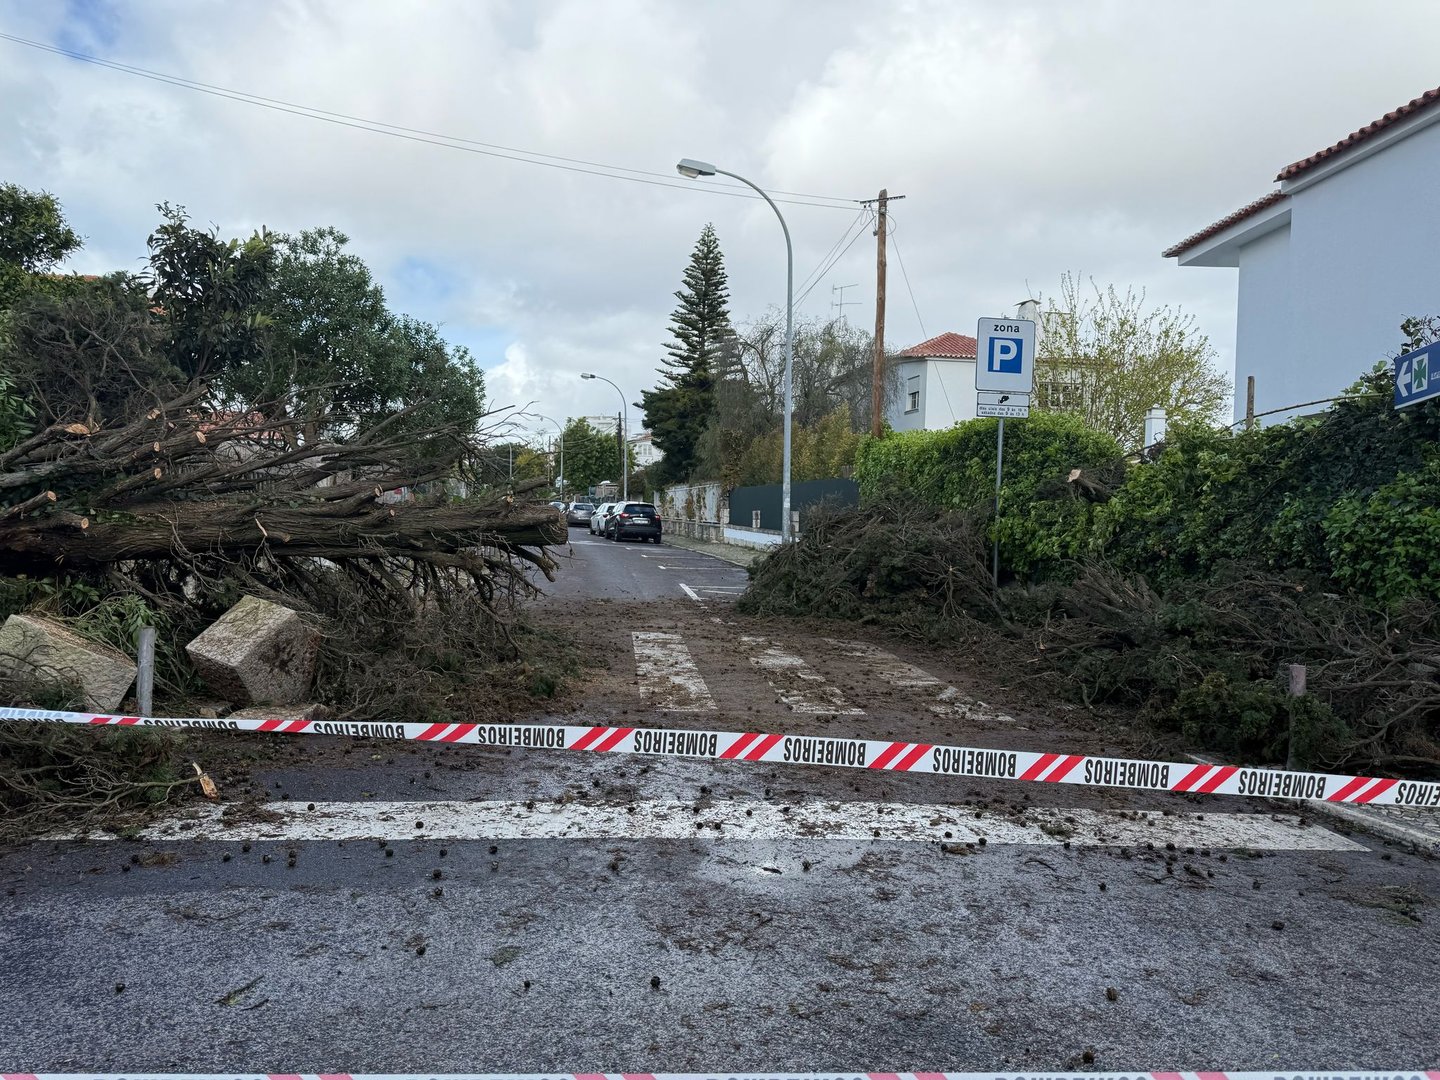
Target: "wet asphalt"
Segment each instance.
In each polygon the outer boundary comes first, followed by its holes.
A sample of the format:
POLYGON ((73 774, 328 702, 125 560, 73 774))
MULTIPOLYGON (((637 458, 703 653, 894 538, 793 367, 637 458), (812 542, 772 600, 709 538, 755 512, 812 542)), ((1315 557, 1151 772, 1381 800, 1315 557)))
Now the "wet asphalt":
MULTIPOLYGON (((36 842, 0 852, 0 1071, 521 1072, 637 1072, 723 1070, 1408 1070, 1439 1065, 1440 864, 1362 833, 1340 851, 1163 850, 840 840, 413 839, 285 842, 258 823, 247 840, 36 842)), ((414 755, 384 752, 347 766, 277 765, 256 773, 254 789, 291 800, 655 798, 707 794, 739 804, 807 799, 819 772, 688 761, 641 763, 455 749, 414 755)), ((579 545, 552 603, 582 603, 606 594, 614 604, 675 595, 676 575, 605 543, 579 545)), ((1015 785, 886 777, 883 792, 858 775, 854 797, 973 804, 1014 798, 1015 785)), ((1185 811, 1258 808, 1191 798, 1185 811)))

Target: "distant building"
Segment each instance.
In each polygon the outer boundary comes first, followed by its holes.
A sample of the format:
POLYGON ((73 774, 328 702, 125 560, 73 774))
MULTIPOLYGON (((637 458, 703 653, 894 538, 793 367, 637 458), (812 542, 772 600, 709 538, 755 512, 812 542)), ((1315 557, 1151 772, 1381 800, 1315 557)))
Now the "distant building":
POLYGON ((1233 267, 1239 270, 1235 356, 1236 420, 1245 416, 1247 376, 1255 376, 1255 412, 1283 411, 1276 419, 1318 409, 1289 407, 1339 395, 1378 360, 1393 354, 1401 340, 1399 325, 1404 317, 1440 312, 1440 265, 1434 248, 1440 231, 1440 200, 1435 197, 1435 177, 1440 171, 1440 89, 1429 91, 1322 150, 1288 166, 1275 177, 1280 187, 1164 251, 1182 266, 1233 267))
POLYGON ((641 431, 628 436, 628 442, 630 459, 632 468, 640 469, 656 463, 663 459, 663 451, 653 443, 651 431, 641 431))
POLYGON ((897 353, 895 386, 886 411, 886 417, 892 429, 897 431, 946 429, 960 421, 974 419, 976 415, 975 371, 977 343, 975 337, 954 333, 944 333, 897 353))

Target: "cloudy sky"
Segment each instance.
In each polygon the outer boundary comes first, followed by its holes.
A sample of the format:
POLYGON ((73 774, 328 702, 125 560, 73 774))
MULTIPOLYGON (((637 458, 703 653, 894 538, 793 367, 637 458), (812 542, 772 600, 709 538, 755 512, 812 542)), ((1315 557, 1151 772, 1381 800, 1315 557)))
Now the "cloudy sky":
POLYGON ((1004 314, 1031 292, 1051 292, 1066 269, 1146 290, 1151 301, 1192 310, 1228 366, 1234 337, 1235 271, 1174 267, 1161 249, 1270 190, 1275 172, 1440 82, 1432 52, 1403 43, 1440 40, 1440 3, 1412 2, 1074 0, 1066 3, 861 0, 333 0, 0 0, 0 32, 172 77, 272 99, 270 109, 0 40, 0 179, 54 192, 87 245, 71 267, 84 272, 137 267, 160 200, 181 204, 228 235, 331 224, 348 233, 398 309, 439 324, 485 367, 492 403, 524 405, 556 418, 617 410, 612 389, 577 377, 589 369, 614 379, 631 402, 654 381, 681 272, 703 224, 714 222, 729 266, 735 316, 742 319, 784 301, 784 246, 771 211, 729 189, 675 178, 678 157, 705 158, 796 200, 783 206, 795 241, 797 283, 850 244, 799 305, 801 314, 826 317, 841 284, 852 322, 873 322, 875 243, 853 200, 894 193, 894 237, 914 299, 892 248, 887 341, 901 347, 946 330, 971 333, 980 315, 1004 314), (296 114, 280 102, 354 118, 338 124, 296 114), (357 123, 435 133, 402 138, 359 129, 357 123))

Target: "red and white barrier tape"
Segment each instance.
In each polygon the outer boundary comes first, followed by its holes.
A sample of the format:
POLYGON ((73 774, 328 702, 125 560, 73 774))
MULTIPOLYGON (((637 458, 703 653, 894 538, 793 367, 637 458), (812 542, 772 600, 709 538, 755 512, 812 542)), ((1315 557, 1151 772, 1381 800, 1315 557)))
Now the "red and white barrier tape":
POLYGON ((320 720, 152 718, 0 707, 0 721, 43 722, 376 737, 390 739, 531 749, 559 749, 658 756, 826 766, 1115 788, 1294 799, 1334 803, 1440 808, 1440 783, 1194 763, 1157 762, 1087 755, 985 749, 916 743, 775 734, 597 726, 337 722, 320 720))
POLYGON ((724 1072, 677 1074, 654 1073, 614 1074, 447 1074, 433 1073, 411 1074, 176 1074, 131 1072, 120 1074, 76 1073, 0 1073, 0 1080, 1440 1080, 1440 1071, 1368 1070, 1329 1071, 1273 1070, 1262 1072, 1213 1072, 965 1073, 955 1072, 861 1073, 834 1071, 807 1073, 748 1073, 724 1072))

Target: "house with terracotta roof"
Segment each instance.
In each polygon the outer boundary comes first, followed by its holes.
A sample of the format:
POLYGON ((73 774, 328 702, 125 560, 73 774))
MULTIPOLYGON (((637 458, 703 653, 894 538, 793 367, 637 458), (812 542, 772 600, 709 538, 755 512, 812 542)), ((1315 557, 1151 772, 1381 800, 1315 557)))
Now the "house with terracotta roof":
POLYGON ((1276 189, 1164 251, 1182 266, 1228 267, 1239 269, 1235 369, 1237 421, 1245 415, 1247 378, 1255 379, 1255 411, 1279 419, 1324 408, 1314 403, 1339 394, 1379 360, 1395 354, 1404 317, 1440 313, 1440 201, 1433 192, 1440 169, 1440 88, 1427 92, 1278 173, 1276 189))
POLYGON ((895 356, 896 373, 891 399, 887 404, 886 417, 892 429, 897 431, 942 429, 964 420, 974 419, 976 414, 975 370, 977 343, 975 337, 954 333, 944 333, 902 351, 895 356))

